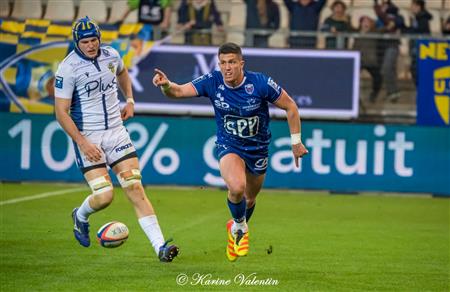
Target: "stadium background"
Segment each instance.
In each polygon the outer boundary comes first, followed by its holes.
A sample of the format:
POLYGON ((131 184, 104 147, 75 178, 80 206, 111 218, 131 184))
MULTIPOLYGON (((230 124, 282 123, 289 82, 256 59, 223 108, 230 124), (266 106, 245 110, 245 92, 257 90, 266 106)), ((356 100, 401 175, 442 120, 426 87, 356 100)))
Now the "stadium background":
MULTIPOLYGON (((370 77, 357 69, 360 55, 351 51, 323 51, 326 33, 318 33, 317 50, 294 50, 286 48, 287 12, 281 2, 282 26, 269 40, 270 49, 253 49, 246 40, 244 31, 245 5, 242 1, 218 1, 226 32, 213 28, 213 46, 231 40, 245 46, 245 54, 263 57, 247 67, 272 74, 288 52, 294 55, 274 78, 297 97, 303 122, 303 141, 312 153, 302 161, 301 169, 295 169, 291 160, 287 125, 278 113, 273 112, 271 155, 267 180, 255 220, 255 229, 262 234, 255 242, 255 253, 238 266, 248 274, 256 272, 266 278, 272 275, 280 281, 279 288, 286 290, 379 290, 449 290, 449 203, 450 189, 449 74, 450 39, 439 34, 439 24, 433 21, 433 37, 409 35, 399 36, 401 42, 398 75, 402 95, 396 104, 381 99, 375 103, 369 103, 370 77), (425 50, 419 62, 422 83, 416 91, 409 71, 409 40, 420 40, 425 50), (271 233, 279 233, 282 226, 291 232, 288 243, 271 237, 271 233), (348 91, 326 90, 334 84, 347 84, 348 91), (328 192, 334 194, 362 194, 357 197, 323 196, 328 192), (338 70, 341 59, 349 63, 345 74, 338 70), (442 43, 445 59, 432 53, 442 43), (434 84, 441 81, 446 85, 442 92, 435 92, 434 84), (301 75, 302 62, 308 62, 308 74, 301 75), (268 245, 275 246, 273 257, 268 257, 268 245), (367 261, 369 266, 361 266, 358 261, 367 261), (287 216, 281 220, 277 213, 287 216), (312 276, 315 271, 323 277, 312 276)), ((0 171, 1 245, 2 288, 22 291, 27 288, 69 290, 67 270, 44 269, 50 282, 43 283, 38 279, 44 275, 34 269, 53 263, 39 258, 38 253, 47 255, 65 240, 60 251, 54 253, 54 264, 62 267, 65 254, 70 253, 72 260, 78 250, 70 237, 67 217, 72 207, 89 191, 81 185, 83 178, 76 169, 71 143, 53 117, 52 78, 58 63, 72 47, 68 40, 72 19, 89 6, 92 18, 100 20, 103 42, 113 45, 122 55, 133 77, 138 116, 127 124, 139 154, 144 179, 166 228, 184 243, 185 256, 172 271, 150 263, 151 271, 160 270, 150 277, 155 286, 132 278, 130 287, 109 277, 119 290, 173 289, 181 287, 175 281, 177 274, 211 273, 219 278, 232 278, 237 274, 229 269, 220 248, 221 240, 211 241, 199 251, 191 233, 207 222, 212 222, 208 232, 216 239, 221 237, 221 224, 227 217, 223 202, 224 191, 213 150, 214 123, 206 102, 200 98, 179 106, 165 100, 149 83, 152 68, 158 66, 169 71, 176 81, 185 82, 213 68, 215 47, 185 47, 183 33, 175 29, 176 15, 172 17, 171 34, 161 40, 158 28, 137 23, 136 11, 131 13, 124 22, 117 22, 126 7, 126 1, 60 1, 64 18, 44 14, 43 4, 52 5, 52 1, 25 0, 0 2, 0 102, 2 167, 0 171), (34 217, 45 211, 48 229, 33 225, 34 217), (35 250, 29 250, 26 243, 51 231, 35 250), (184 219, 193 215, 180 211, 167 218, 182 206, 189 206, 199 218, 184 219), (25 267, 30 279, 19 285, 20 266, 25 267), (211 203, 214 215, 197 206, 211 203), (152 188, 151 185, 166 185, 168 189, 152 188), (208 258, 216 267, 203 264, 208 258), (32 258, 37 265, 30 264, 26 257, 32 258), (148 39, 152 32, 157 41, 148 39), (179 46, 184 53, 174 53, 179 46), (178 186, 190 186, 179 191, 178 186)), ((135 239, 113 254, 98 248, 83 254, 91 257, 102 256, 97 263, 113 265, 111 275, 120 275, 125 271, 115 263, 139 252, 145 253, 145 240, 137 234, 135 239)), ((117 206, 96 217, 93 226, 100 226, 107 220, 122 220, 128 224, 133 233, 139 233, 130 209, 125 212, 117 206)), ((373 14, 370 1, 348 1, 353 22, 364 14, 373 14)), ((448 13, 449 1, 427 1, 429 9, 438 19, 448 13)), ((98 288, 94 275, 88 277, 84 272, 75 274, 89 279, 84 289, 98 288)), ((396 1, 402 13, 407 14, 410 1, 396 1)), ((142 270, 151 260, 136 263, 136 270, 142 270)), ((116 203, 125 202, 119 190, 116 203)), ((357 34, 341 34, 356 40, 357 34)), ((322 13, 321 18, 329 14, 328 6, 322 13)))

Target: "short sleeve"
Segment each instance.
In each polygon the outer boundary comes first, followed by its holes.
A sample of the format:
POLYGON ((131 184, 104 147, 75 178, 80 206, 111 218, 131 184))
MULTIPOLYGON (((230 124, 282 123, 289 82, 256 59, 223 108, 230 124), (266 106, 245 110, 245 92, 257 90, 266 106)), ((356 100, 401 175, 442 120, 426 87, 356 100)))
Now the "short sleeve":
POLYGON ((111 50, 113 50, 115 55, 116 55, 118 59, 117 64, 118 64, 116 72, 117 72, 118 75, 123 70, 125 66, 124 67, 124 62, 120 55, 118 51, 111 47, 111 50))
POLYGON ((282 93, 282 89, 273 79, 273 78, 266 76, 262 74, 264 85, 267 89, 267 96, 266 94, 267 101, 271 102, 272 103, 276 102, 281 95, 282 93))
POLYGON ((118 65, 117 69, 117 73, 118 71, 119 73, 123 71, 122 70, 124 69, 124 63, 122 59, 122 58, 119 57, 118 65))
POLYGON ((101 49, 108 55, 110 55, 116 58, 117 62, 116 74, 119 74, 124 68, 124 62, 120 54, 114 47, 110 46, 105 46, 101 49))
POLYGON ((196 91, 198 96, 210 97, 211 88, 214 86, 214 78, 212 73, 208 73, 208 74, 203 75, 195 79, 191 82, 194 87, 196 91))
POLYGON ((57 71, 55 74, 55 81, 54 85, 55 93, 55 97, 67 99, 71 99, 74 91, 75 85, 75 79, 73 75, 73 69, 63 63, 61 63, 58 67, 57 71))

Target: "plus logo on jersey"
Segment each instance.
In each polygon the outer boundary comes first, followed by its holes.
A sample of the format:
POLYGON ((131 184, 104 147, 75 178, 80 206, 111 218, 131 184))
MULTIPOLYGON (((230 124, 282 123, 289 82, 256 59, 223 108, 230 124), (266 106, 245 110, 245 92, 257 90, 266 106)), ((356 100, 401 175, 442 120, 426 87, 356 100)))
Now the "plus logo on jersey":
POLYGON ((117 86, 116 77, 114 76, 111 82, 107 84, 103 82, 101 78, 97 81, 98 80, 89 81, 91 82, 86 83, 84 87, 88 95, 88 97, 90 96, 92 91, 94 91, 98 89, 99 92, 102 93, 108 90, 112 89, 117 88, 117 86))

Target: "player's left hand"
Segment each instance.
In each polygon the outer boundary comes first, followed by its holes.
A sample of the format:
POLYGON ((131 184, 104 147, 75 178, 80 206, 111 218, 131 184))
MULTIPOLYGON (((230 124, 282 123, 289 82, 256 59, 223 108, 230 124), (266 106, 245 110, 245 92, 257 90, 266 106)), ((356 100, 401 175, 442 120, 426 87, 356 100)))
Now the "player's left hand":
POLYGON ((298 168, 299 166, 299 158, 301 158, 305 155, 309 153, 309 152, 303 144, 303 143, 300 142, 300 143, 292 145, 292 149, 294 157, 296 167, 298 168))
POLYGON ((121 117, 123 121, 125 121, 134 116, 134 105, 131 103, 127 103, 125 107, 122 109, 121 113, 121 117))

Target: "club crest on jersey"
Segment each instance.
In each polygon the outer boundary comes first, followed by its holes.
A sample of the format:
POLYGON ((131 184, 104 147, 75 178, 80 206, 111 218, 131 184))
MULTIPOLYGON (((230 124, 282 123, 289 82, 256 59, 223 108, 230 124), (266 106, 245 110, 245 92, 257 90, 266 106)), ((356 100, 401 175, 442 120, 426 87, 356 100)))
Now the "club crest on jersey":
POLYGON ((113 63, 109 63, 108 66, 109 70, 114 74, 115 74, 115 69, 113 63))
POLYGON ((110 55, 110 54, 106 49, 102 49, 102 53, 107 57, 111 56, 110 55))
POLYGON ((254 91, 254 85, 252 84, 246 84, 245 86, 245 90, 247 94, 252 94, 254 91))

